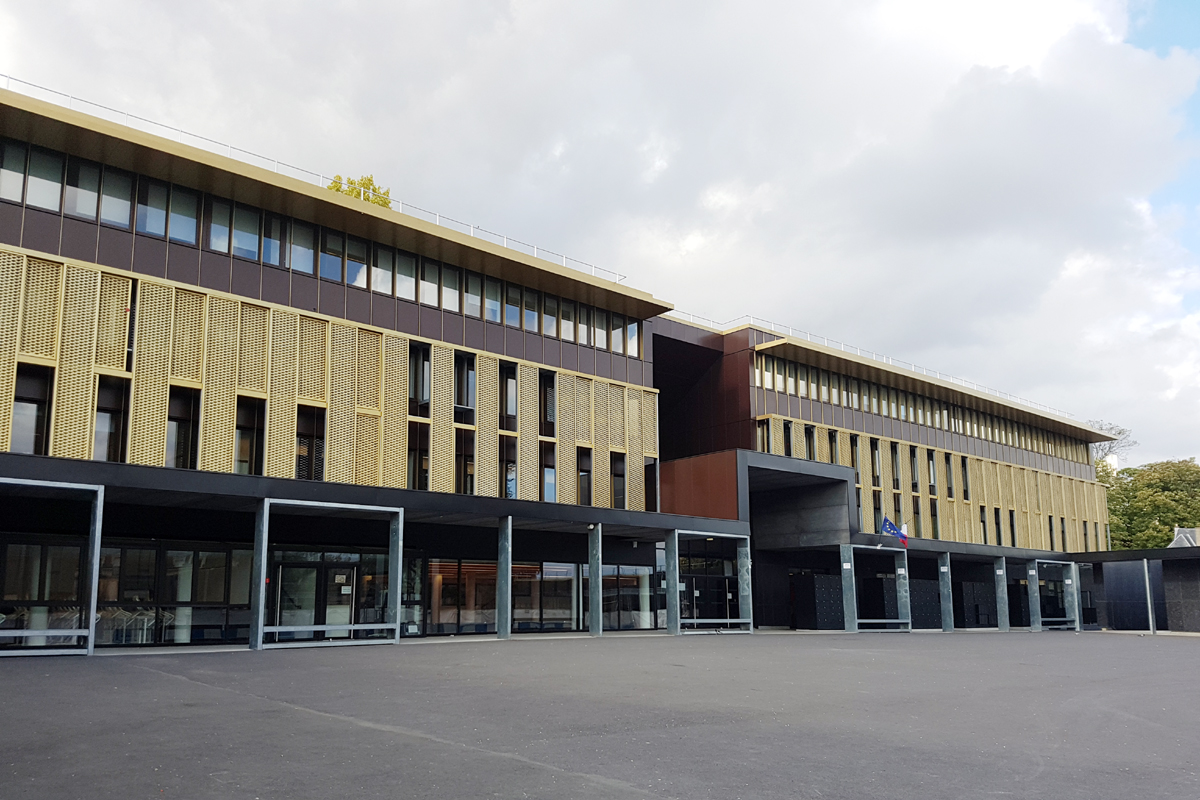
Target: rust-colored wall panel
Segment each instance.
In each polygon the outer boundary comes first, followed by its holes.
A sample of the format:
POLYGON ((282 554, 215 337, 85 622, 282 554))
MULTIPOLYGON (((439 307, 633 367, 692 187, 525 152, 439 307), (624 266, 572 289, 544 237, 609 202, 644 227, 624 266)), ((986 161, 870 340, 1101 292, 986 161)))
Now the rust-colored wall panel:
POLYGON ((734 520, 739 518, 737 490, 737 451, 725 451, 680 460, 662 462, 660 476, 660 490, 663 512, 676 514, 734 520))

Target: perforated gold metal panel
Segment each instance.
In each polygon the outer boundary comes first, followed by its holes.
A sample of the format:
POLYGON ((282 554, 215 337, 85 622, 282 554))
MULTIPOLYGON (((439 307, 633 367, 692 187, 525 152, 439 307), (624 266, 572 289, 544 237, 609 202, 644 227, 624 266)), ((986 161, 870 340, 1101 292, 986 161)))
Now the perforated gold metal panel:
POLYGON ((609 442, 609 384, 603 381, 592 381, 594 412, 592 490, 593 507, 611 507, 611 468, 609 442))
POLYGON ((269 316, 270 355, 266 429, 265 475, 273 477, 294 478, 296 471, 297 368, 298 370, 299 316, 293 313, 273 309, 269 316))
MULTIPOLYGON (((197 381, 203 380, 203 366, 205 331, 205 295, 185 290, 176 290, 174 308, 174 320, 171 377, 197 381)), ((203 415, 201 421, 203 427, 203 415)))
POLYGON ((773 454, 784 455, 784 419, 774 416, 769 418, 768 422, 769 426, 769 452, 773 454))
POLYGON ((330 384, 325 455, 326 481, 348 483, 353 482, 355 474, 355 457, 354 450, 356 433, 355 416, 356 388, 355 382, 357 361, 356 342, 356 329, 337 323, 330 325, 330 351, 329 368, 330 384))
POLYGON ((594 393, 594 381, 588 378, 578 377, 576 381, 576 434, 577 440, 580 444, 591 445, 593 441, 594 431, 593 397, 594 393))
POLYGON ((644 461, 641 439, 641 391, 630 388, 627 392, 627 411, 626 418, 631 421, 627 443, 628 449, 626 464, 627 507, 631 510, 645 510, 646 495, 644 461))
MULTIPOLYGON (((891 502, 890 494, 893 489, 893 473, 890 447, 891 441, 884 439, 879 439, 879 448, 881 472, 881 487, 884 491, 884 510, 889 511, 891 502)), ((867 457, 871 458, 869 452, 867 457)))
POLYGON ((520 363, 517 370, 518 392, 518 498, 528 500, 537 500, 539 496, 539 438, 538 368, 520 363))
POLYGON ((454 417, 453 400, 454 352, 451 348, 433 345, 431 349, 430 470, 430 490, 442 492, 454 492, 454 451, 455 447, 453 421, 454 417))
POLYGON ((384 373, 383 377, 382 452, 382 485, 402 488, 407 485, 407 422, 408 400, 408 340, 393 336, 386 336, 383 340, 384 373))
POLYGON ((169 373, 171 362, 171 330, 174 290, 169 287, 143 280, 139 284, 138 312, 136 322, 134 372, 130 410, 129 463, 147 465, 163 466, 165 462, 167 407, 169 396, 169 373))
MULTIPOLYGON (((327 346, 328 324, 324 321, 302 316, 299 323, 299 354, 298 395, 303 398, 321 400, 326 400, 327 346)), ((348 378, 353 381, 353 373, 348 378)))
MULTIPOLYGON (((999 491, 999 501, 1000 507, 1006 512, 1002 515, 1007 518, 1007 510, 1014 509, 1013 467, 1007 464, 1003 464, 998 467, 999 491)), ((1007 519, 1003 521, 1007 525, 1007 519)))
POLYGON ((608 434, 608 446, 610 450, 627 450, 626 423, 626 400, 624 387, 614 384, 608 384, 606 388, 608 396, 610 420, 608 434))
POLYGON ((1065 504, 1063 496, 1063 479, 1059 476, 1055 475, 1050 477, 1051 487, 1051 513, 1056 517, 1066 517, 1065 504))
POLYGON ((92 434, 95 412, 93 361, 99 290, 99 273, 79 267, 71 266, 65 269, 64 281, 61 342, 59 361, 53 385, 52 424, 50 451, 51 455, 89 460, 92 456, 92 434))
POLYGON ((20 317, 20 310, 25 256, 0 249, 0 451, 8 451, 10 447, 13 404, 7 400, 14 397, 15 391, 16 359, 19 338, 17 321, 20 317))
POLYGON ((379 458, 380 418, 373 415, 357 414, 355 454, 355 483, 374 486, 379 485, 380 462, 379 458))
POLYGON ((49 358, 57 358, 62 265, 33 258, 27 260, 23 297, 20 351, 24 354, 49 358))
POLYGON ((126 278, 106 273, 101 275, 95 363, 101 366, 116 369, 125 369, 128 344, 129 309, 132 281, 126 278))
MULTIPOLYGON (((844 466, 851 466, 851 436, 849 432, 845 431, 838 431, 837 435, 838 447, 838 463, 844 466)), ((793 447, 795 446, 793 439, 793 447)))
MULTIPOLYGON (((208 299, 207 351, 201 404, 199 468, 203 470, 229 472, 234 469, 237 390, 239 371, 239 302, 215 296, 208 299)), ((177 295, 176 306, 178 311, 180 301, 177 295)))
MULTIPOLYGON (((644 397, 642 405, 641 432, 643 447, 646 455, 658 457, 658 450, 657 410, 658 394, 653 392, 644 392, 644 397)), ((795 447, 795 440, 792 445, 795 447)))
POLYGON ((982 463, 987 487, 987 503, 991 506, 996 506, 1001 505, 1001 499, 999 488, 998 466, 995 462, 987 461, 982 463))
MULTIPOLYGON (((815 447, 817 456, 816 460, 824 463, 828 463, 830 458, 828 431, 829 429, 822 426, 817 426, 815 432, 815 447)), ((906 488, 902 482, 902 488, 906 488)), ((903 457, 901 460, 903 465, 903 457)))
POLYGON ((499 444, 498 439, 499 417, 499 364, 497 358, 480 354, 476 359, 477 386, 476 449, 476 495, 495 497, 499 495, 499 444))
POLYGON ((358 334, 358 374, 357 379, 358 405, 363 408, 377 409, 380 407, 381 337, 379 333, 359 329, 358 334))
POLYGON ((574 376, 558 372, 556 379, 557 423, 558 444, 557 449, 557 501, 564 504, 577 504, 576 461, 576 400, 575 396, 576 380, 574 376))
POLYGON ((267 308, 242 302, 240 310, 239 348, 238 357, 238 388, 256 391, 267 391, 267 338, 269 313, 267 308))

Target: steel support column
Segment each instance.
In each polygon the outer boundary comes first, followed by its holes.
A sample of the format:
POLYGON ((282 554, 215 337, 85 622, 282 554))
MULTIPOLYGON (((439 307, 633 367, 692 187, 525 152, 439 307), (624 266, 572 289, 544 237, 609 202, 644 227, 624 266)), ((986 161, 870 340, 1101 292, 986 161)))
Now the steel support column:
POLYGON ((103 519, 104 487, 98 486, 94 495, 90 521, 88 549, 86 563, 87 568, 85 585, 87 594, 87 655, 93 655, 95 647, 96 625, 98 614, 98 586, 103 519))
POLYGON ((268 560, 268 536, 270 509, 270 499, 265 498, 259 501, 255 521, 255 541, 253 555, 251 583, 251 622, 249 647, 253 650, 263 650, 266 604, 266 596, 268 560))
POLYGON ((906 549, 894 553, 896 595, 897 609, 899 619, 908 621, 910 632, 912 628, 910 588, 908 570, 908 553, 906 549))
POLYGON ((667 632, 672 635, 681 635, 680 608, 679 554, 679 530, 673 530, 667 535, 665 551, 667 632))
POLYGON ((1148 559, 1143 559, 1144 579, 1148 619, 1148 629, 1151 634, 1156 634, 1157 629, 1154 611, 1154 606, 1150 573, 1148 559))
POLYGON ((997 626, 1000 631, 1010 631, 1010 619, 1008 602, 1007 575, 1006 558, 1002 556, 994 558, 995 588, 997 615, 997 626))
POLYGON ((388 582, 388 596, 384 622, 395 624, 394 641, 398 644, 401 636, 400 606, 403 589, 403 552, 404 512, 402 508, 391 517, 389 527, 388 582))
POLYGON ((512 529, 513 521, 511 515, 499 519, 499 532, 496 595, 496 615, 497 637, 501 639, 511 639, 512 619, 512 529))
POLYGON ((742 624, 742 629, 752 633, 754 629, 753 621, 751 571, 750 540, 747 538, 738 540, 737 547, 737 568, 739 607, 739 617, 750 621, 742 624))
POLYGON ((840 562, 842 582, 842 595, 844 622, 844 631, 849 632, 858 632, 858 623, 854 569, 854 558, 853 545, 843 544, 840 548, 840 562))
POLYGON ((1027 585, 1029 604, 1030 631, 1042 631, 1041 599, 1038 563, 1030 560, 1027 564, 1027 585))
POLYGON ((1077 562, 1072 562, 1069 567, 1069 573, 1071 580, 1071 585, 1068 587, 1067 596, 1073 600, 1074 609, 1071 615, 1074 621, 1074 630, 1078 632, 1082 630, 1082 593, 1080 587, 1080 570, 1077 562))
POLYGON ((938 564, 939 594, 942 628, 943 632, 954 632, 954 619, 950 559, 949 552, 938 553, 938 564))
POLYGON ((593 636, 601 636, 603 632, 603 588, 602 565, 602 523, 596 523, 594 527, 589 530, 589 633, 593 636))

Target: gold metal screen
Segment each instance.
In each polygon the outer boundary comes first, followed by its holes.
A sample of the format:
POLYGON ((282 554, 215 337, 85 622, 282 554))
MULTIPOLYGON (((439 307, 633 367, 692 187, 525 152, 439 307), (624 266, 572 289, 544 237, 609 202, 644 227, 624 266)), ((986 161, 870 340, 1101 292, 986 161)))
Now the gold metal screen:
POLYGON ((327 350, 328 322, 308 317, 301 317, 299 324, 299 355, 298 392, 299 396, 307 399, 326 400, 327 350))
POLYGON ((476 495, 495 497, 499 495, 499 444, 498 439, 499 417, 499 364, 497 358, 480 354, 476 359, 477 387, 476 446, 476 495))
POLYGON ((203 364, 205 333, 205 295, 185 290, 175 290, 174 321, 171 367, 171 377, 200 382, 203 378, 203 364))
MULTIPOLYGON (((208 329, 204 387, 202 397, 200 434, 199 469, 229 473, 234 468, 237 389, 239 370, 239 303, 230 299, 213 296, 208 301, 208 329)), ((179 319, 177 314, 177 343, 179 319)), ((179 300, 177 295, 176 306, 178 312, 179 300)))
POLYGON ((518 387, 518 498, 526 500, 537 500, 539 496, 539 408, 538 369, 532 365, 519 364, 517 377, 518 387))
POLYGON ((357 350, 358 359, 357 370, 357 403, 360 408, 380 409, 381 373, 381 336, 377 333, 360 329, 358 333, 357 350))
POLYGON ((129 462, 135 464, 163 466, 165 458, 169 373, 171 362, 171 326, 174 289, 144 280, 139 283, 139 296, 135 344, 135 363, 130 412, 130 430, 128 450, 129 462))
POLYGON ((355 379, 357 362, 356 341, 356 329, 336 323, 330 326, 330 349, 329 368, 330 384, 325 453, 326 481, 342 483, 354 482, 355 458, 354 449, 356 437, 355 407, 356 397, 355 379))
POLYGON ((126 278, 105 273, 100 277, 100 292, 95 361, 97 365, 114 369, 125 370, 128 345, 129 319, 129 311, 132 281, 126 278))
POLYGON ((22 255, 0 250, 0 323, 0 368, 0 450, 8 452, 11 442, 12 404, 6 401, 15 395, 16 359, 19 338, 18 327, 15 323, 19 320, 25 260, 22 255))
POLYGON ((239 388, 255 391, 266 391, 268 363, 267 352, 267 344, 269 312, 267 308, 242 302, 240 309, 240 321, 237 383, 239 388))
POLYGON ((576 465, 576 380, 574 376, 558 372, 556 376, 557 428, 557 501, 564 504, 577 504, 576 465))
POLYGON ((95 412, 93 365, 97 308, 99 292, 99 273, 79 267, 72 266, 65 269, 61 340, 62 344, 54 382, 54 396, 50 453, 57 456, 85 459, 92 458, 92 434, 95 412))
POLYGON ((379 458, 380 418, 374 415, 358 414, 356 424, 355 467, 355 484, 375 486, 379 484, 380 463, 379 458))
POLYGON ((24 354, 49 358, 57 358, 61 280, 61 265, 30 257, 27 262, 23 296, 20 350, 24 354))
POLYGON ((455 446, 453 422, 454 414, 453 399, 454 383, 454 352, 451 348, 434 345, 431 349, 430 474, 430 488, 435 491, 452 492, 454 488, 454 450, 455 446))
POLYGON ((272 310, 270 316, 270 357, 266 430, 266 446, 264 471, 267 476, 290 478, 295 477, 296 450, 297 383, 299 327, 299 316, 290 312, 272 310))
POLYGON ((383 381, 382 440, 382 486, 402 488, 407 485, 407 425, 408 403, 408 340, 394 336, 386 336, 383 341, 384 376, 383 381))

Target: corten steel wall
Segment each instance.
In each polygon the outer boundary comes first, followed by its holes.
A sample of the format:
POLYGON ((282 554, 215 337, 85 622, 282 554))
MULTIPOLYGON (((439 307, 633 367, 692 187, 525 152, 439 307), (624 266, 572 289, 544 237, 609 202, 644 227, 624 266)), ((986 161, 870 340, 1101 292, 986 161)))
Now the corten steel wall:
MULTIPOLYGON (((0 452, 9 450, 17 362, 54 367, 49 455, 87 459, 92 456, 98 375, 131 379, 128 462, 162 467, 165 459, 168 397, 172 385, 201 389, 198 468, 210 471, 233 472, 236 404, 239 396, 266 400, 264 475, 292 478, 295 468, 297 405, 326 409, 325 479, 334 482, 401 487, 406 485, 409 341, 427 341, 367 326, 104 267, 0 248, 0 421, 0 452), (128 344, 132 343, 131 371, 126 369, 128 344), (130 343, 130 307, 135 309, 130 343)), ((538 499, 539 440, 557 444, 560 475, 574 476, 575 445, 596 447, 596 506, 610 506, 607 468, 609 452, 627 453, 628 509, 645 510, 642 460, 657 455, 657 391, 557 369, 557 438, 539 438, 538 373, 546 368, 513 359, 518 365, 518 489, 520 498, 538 499)), ((477 495, 498 495, 498 358, 471 348, 431 341, 432 377, 430 487, 433 491, 454 491, 454 429, 468 427, 476 432, 477 495), (475 353, 478 380, 476 425, 461 425, 453 420, 453 367, 455 351, 475 353)), ((559 481, 558 502, 575 504, 574 481, 559 481)))
POLYGON ((660 489, 662 500, 662 510, 667 513, 684 513, 695 516, 735 520, 739 518, 737 450, 731 450, 695 457, 663 462, 661 466, 660 489))

